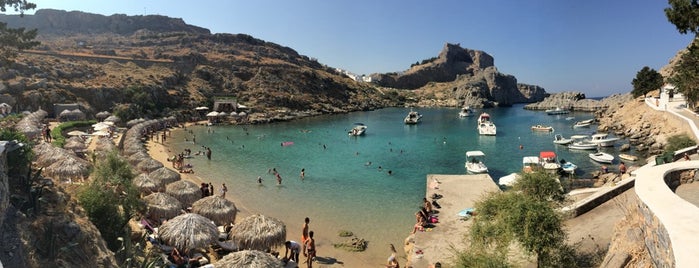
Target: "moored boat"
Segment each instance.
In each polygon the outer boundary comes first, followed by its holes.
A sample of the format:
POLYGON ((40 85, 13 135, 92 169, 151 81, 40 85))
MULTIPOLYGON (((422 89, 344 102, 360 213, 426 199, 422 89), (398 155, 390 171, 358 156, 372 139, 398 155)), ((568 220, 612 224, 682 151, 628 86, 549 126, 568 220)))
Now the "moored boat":
POLYGON ((552 151, 542 151, 541 153, 540 151, 539 159, 541 167, 545 170, 551 172, 557 172, 561 165, 558 163, 556 154, 552 151))
POLYGON ((590 127, 591 123, 587 122, 576 122, 573 126, 573 128, 585 128, 590 127))
POLYGON ((462 107, 459 113, 458 112, 459 117, 469 117, 473 115, 473 111, 469 106, 465 106, 463 107, 462 107))
POLYGON ((607 133, 599 133, 591 135, 591 139, 590 142, 594 143, 602 147, 609 147, 614 146, 616 141, 620 139, 616 137, 610 137, 609 138, 607 133))
POLYGON ((516 173, 511 173, 511 174, 501 177, 498 180, 498 184, 502 186, 506 186, 510 187, 514 185, 517 180, 519 179, 520 175, 516 173))
POLYGON ((571 162, 566 161, 562 159, 560 162, 561 164, 561 169, 565 172, 569 174, 574 174, 576 169, 577 169, 577 165, 576 165, 571 162))
POLYGON ((415 111, 411 110, 408 114, 404 119, 404 123, 407 124, 415 124, 419 123, 422 117, 422 115, 415 111))
POLYGON ((467 151, 466 154, 467 162, 466 160, 465 166, 468 171, 472 173, 484 173, 488 172, 488 170, 487 166, 483 163, 483 159, 485 158, 485 154, 481 151, 467 151))
POLYGON ((619 158, 622 159, 629 161, 637 161, 638 159, 638 157, 633 155, 627 154, 623 154, 623 153, 618 155, 619 158))
POLYGON ((554 137, 553 143, 558 144, 565 145, 570 143, 574 140, 566 138, 565 138, 560 134, 556 134, 554 137))
POLYGON ((495 136, 497 131, 495 124, 491 121, 490 116, 490 115, 486 113, 482 113, 479 117, 478 120, 478 124, 477 128, 479 132, 480 135, 488 135, 495 136))
POLYGON ((597 162, 603 163, 607 163, 611 164, 613 162, 614 158, 615 157, 607 153, 601 152, 597 152, 595 153, 591 153, 587 156, 593 160, 597 162))
POLYGON ((523 165, 523 167, 522 171, 526 173, 530 173, 535 171, 535 170, 539 168, 539 157, 537 156, 525 156, 522 161, 523 165))
POLYGON ((533 125, 535 126, 531 126, 531 130, 534 131, 540 131, 549 132, 554 131, 554 128, 551 126, 537 125, 533 125))
POLYGON ((548 115, 552 115, 567 114, 571 111, 568 110, 560 107, 558 107, 554 109, 550 109, 546 110, 546 112, 548 115))
POLYGON ((594 150, 598 148, 598 145, 589 141, 589 136, 585 135, 574 135, 570 137, 573 140, 568 146, 569 149, 586 150, 594 150))
POLYGON ((362 123, 355 123, 353 127, 348 133, 348 135, 353 136, 360 136, 364 134, 367 128, 367 126, 362 123))

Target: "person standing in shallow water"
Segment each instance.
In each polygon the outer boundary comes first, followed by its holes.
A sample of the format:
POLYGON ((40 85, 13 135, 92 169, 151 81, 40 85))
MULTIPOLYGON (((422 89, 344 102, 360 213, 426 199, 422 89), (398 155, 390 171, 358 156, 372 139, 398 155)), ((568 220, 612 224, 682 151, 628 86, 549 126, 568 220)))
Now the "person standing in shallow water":
POLYGON ((208 160, 211 160, 211 150, 208 146, 206 149, 206 156, 208 160))
POLYGON ((302 168, 300 175, 301 180, 304 180, 305 176, 305 168, 302 168))
POLYGON ((225 198, 225 196, 227 192, 227 187, 224 182, 222 185, 221 193, 221 197, 224 198, 225 198))

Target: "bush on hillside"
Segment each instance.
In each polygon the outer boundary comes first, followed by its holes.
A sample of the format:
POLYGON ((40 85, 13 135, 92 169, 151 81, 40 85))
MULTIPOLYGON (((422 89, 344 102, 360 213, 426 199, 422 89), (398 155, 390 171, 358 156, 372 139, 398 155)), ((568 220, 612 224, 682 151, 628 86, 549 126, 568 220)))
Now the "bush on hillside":
POLYGON ((696 141, 695 141, 685 134, 678 134, 680 135, 675 135, 668 138, 667 140, 667 144, 665 147, 665 152, 668 153, 673 153, 678 150, 688 147, 693 146, 697 144, 696 141))

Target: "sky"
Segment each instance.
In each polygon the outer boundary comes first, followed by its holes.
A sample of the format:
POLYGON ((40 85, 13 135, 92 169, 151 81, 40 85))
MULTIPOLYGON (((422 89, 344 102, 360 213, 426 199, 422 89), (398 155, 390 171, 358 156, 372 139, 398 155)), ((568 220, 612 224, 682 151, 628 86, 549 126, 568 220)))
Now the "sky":
POLYGON ((514 75, 520 83, 543 86, 547 92, 580 91, 591 97, 630 92, 632 88, 631 82, 637 72, 645 66, 658 70, 691 41, 693 35, 681 35, 665 16, 663 9, 669 6, 665 0, 596 0, 582 1, 540 0, 454 0, 432 1, 408 0, 265 0, 193 1, 171 0, 122 0, 118 1, 76 0, 29 0, 37 5, 37 9, 49 8, 71 11, 75 10, 106 15, 118 14, 137 15, 161 15, 183 19, 186 23, 209 29, 213 33, 244 33, 260 39, 292 48, 301 54, 318 59, 319 63, 361 74, 407 71, 412 63, 437 56, 446 43, 457 43, 466 48, 484 51, 494 57, 496 66, 501 73, 514 75))

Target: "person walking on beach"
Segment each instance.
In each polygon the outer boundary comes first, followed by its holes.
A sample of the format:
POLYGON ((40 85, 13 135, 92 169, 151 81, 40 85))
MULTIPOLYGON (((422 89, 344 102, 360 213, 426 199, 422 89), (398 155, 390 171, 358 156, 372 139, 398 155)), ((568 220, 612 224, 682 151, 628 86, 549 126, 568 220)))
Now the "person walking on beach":
POLYGON ((209 191, 209 195, 214 195, 215 193, 213 184, 210 181, 208 184, 209 191))
POLYGON ((314 237, 314 233, 313 231, 309 231, 309 237, 304 244, 304 254, 307 258, 306 262, 308 268, 312 268, 312 262, 316 255, 316 250, 314 237))
POLYGON ((302 234, 301 240, 304 245, 309 236, 309 226, 310 220, 307 216, 304 220, 304 224, 302 226, 302 234))
POLYGON ((225 198, 225 196, 227 192, 227 187, 224 182, 222 185, 221 193, 221 197, 224 198, 225 198))

